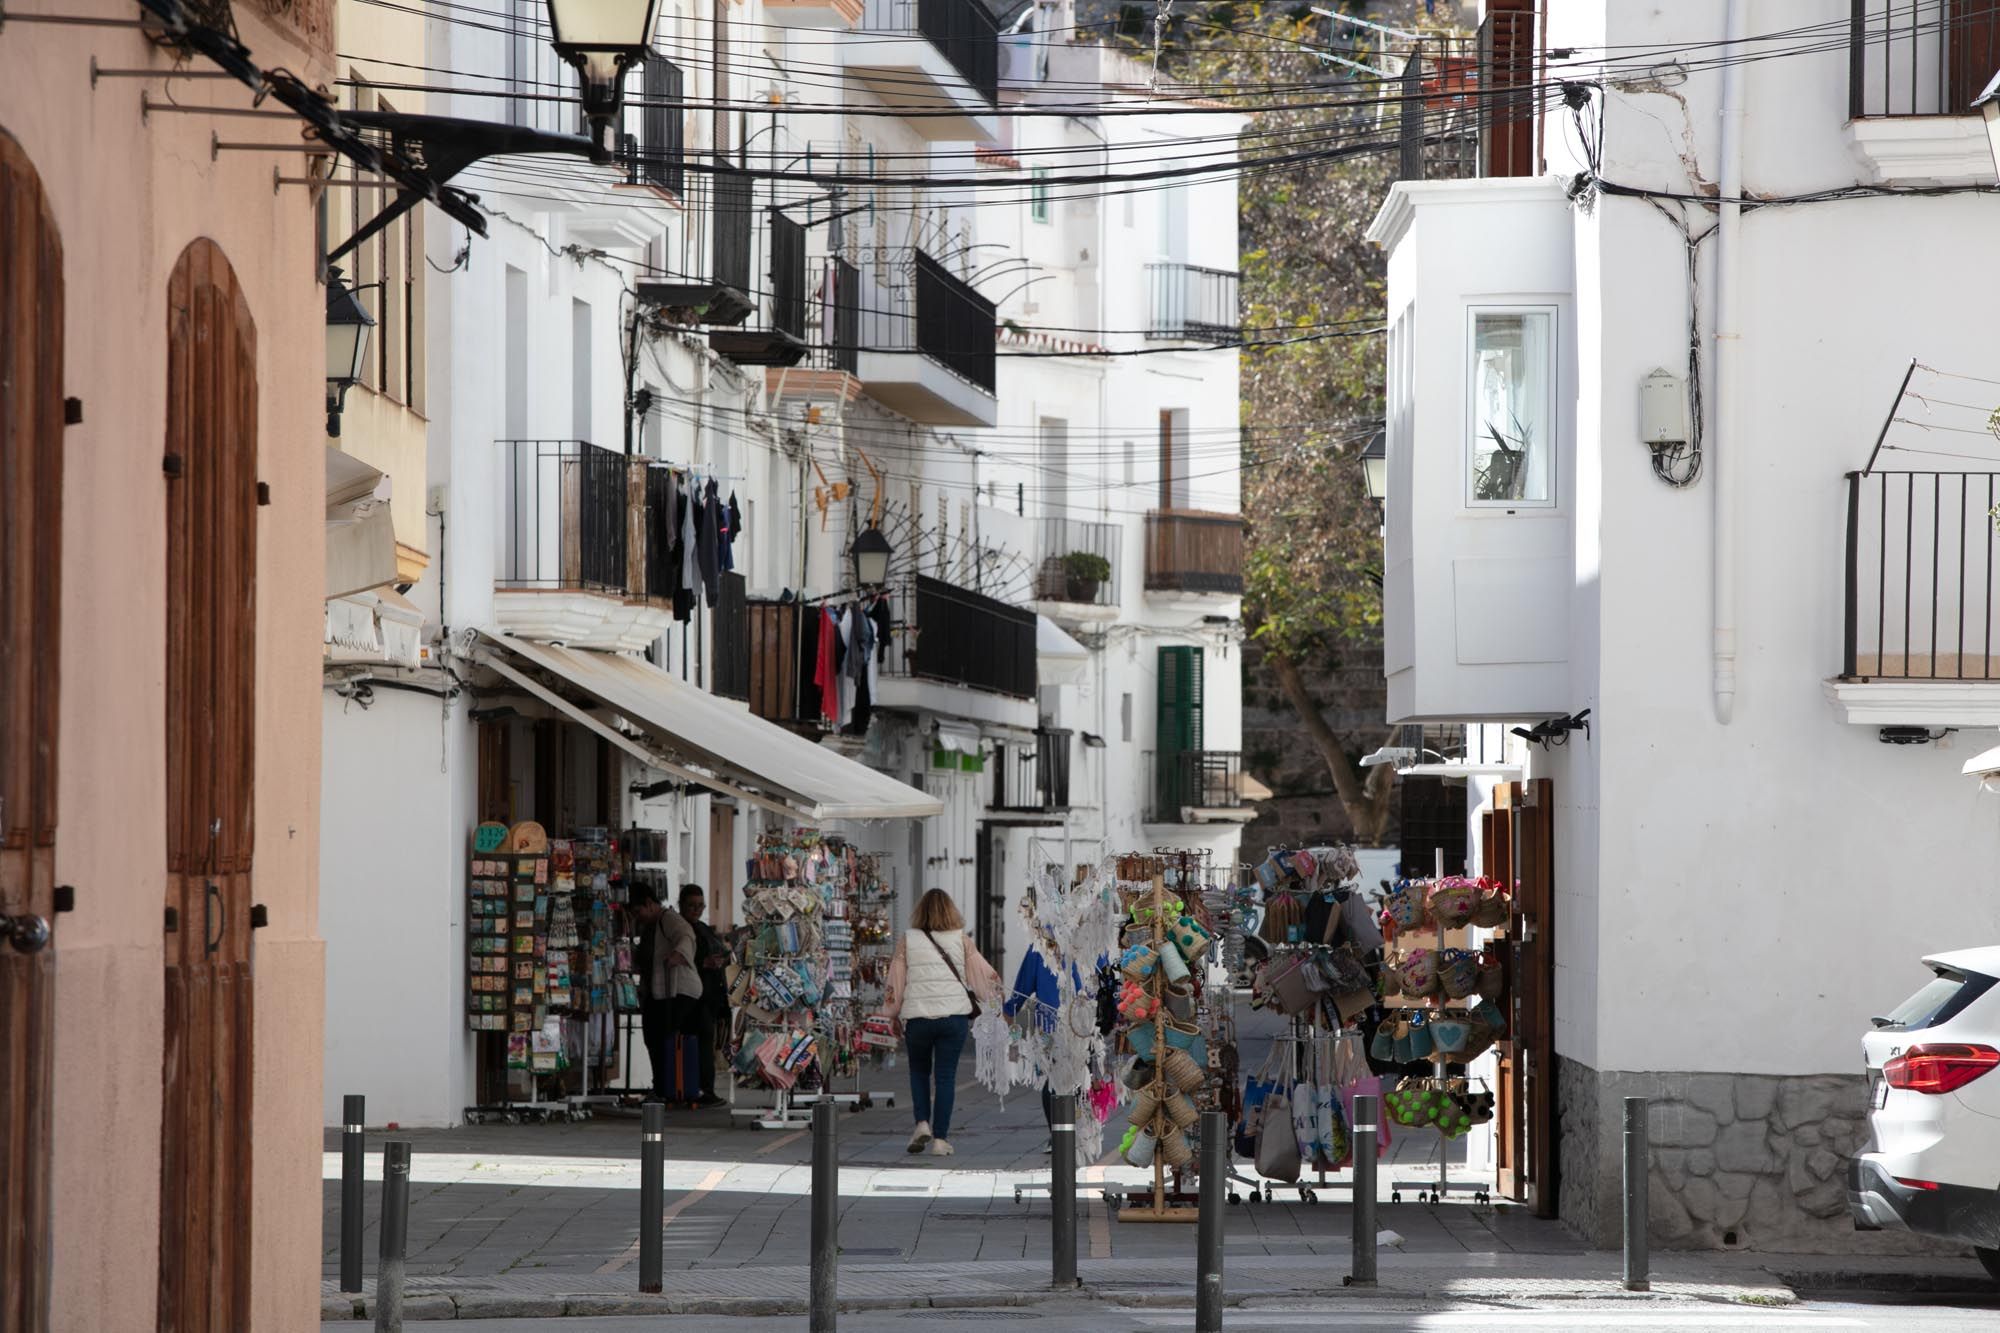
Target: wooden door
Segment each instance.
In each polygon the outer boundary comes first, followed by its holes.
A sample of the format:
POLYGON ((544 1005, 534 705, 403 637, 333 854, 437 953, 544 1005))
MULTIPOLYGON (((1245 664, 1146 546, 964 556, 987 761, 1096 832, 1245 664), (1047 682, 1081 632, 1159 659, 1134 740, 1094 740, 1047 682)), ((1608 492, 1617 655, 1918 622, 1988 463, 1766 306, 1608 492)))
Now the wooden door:
MULTIPOLYGON (((60 631, 64 311, 61 243, 36 171, 15 139, 0 130, 0 914, 49 921, 53 915, 60 631)), ((54 945, 26 952, 0 941, 0 1329, 37 1333, 48 1327, 54 945)))
POLYGON ((253 1013, 251 922, 254 782, 257 390, 255 328, 236 277, 221 249, 203 238, 185 249, 172 275, 168 293, 166 639, 167 866, 159 1303, 159 1329, 173 1333, 223 1333, 248 1327, 253 1013))
POLYGON ((734 849, 735 806, 727 802, 711 798, 709 828, 709 862, 707 884, 708 920, 717 931, 726 931, 734 927, 734 881, 737 874, 734 849))
POLYGON ((1507 1197, 1530 1204, 1538 1217, 1555 1217, 1557 1205, 1557 1160, 1553 1034, 1554 955, 1553 904, 1553 795, 1550 780, 1502 784, 1494 788, 1493 809, 1482 816, 1484 873, 1515 883, 1515 911, 1506 932, 1508 955, 1506 1004, 1512 1036, 1501 1048, 1500 1085, 1496 1090, 1501 1190, 1507 1197))

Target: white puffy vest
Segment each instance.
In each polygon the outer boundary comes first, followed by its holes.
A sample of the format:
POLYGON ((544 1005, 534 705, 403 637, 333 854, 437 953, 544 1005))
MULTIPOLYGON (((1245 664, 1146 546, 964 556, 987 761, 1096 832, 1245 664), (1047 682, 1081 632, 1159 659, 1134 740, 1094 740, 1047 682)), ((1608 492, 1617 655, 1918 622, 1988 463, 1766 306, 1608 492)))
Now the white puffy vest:
POLYGON ((912 929, 905 934, 906 985, 901 1011, 903 1020, 968 1015, 972 1009, 965 985, 959 978, 964 976, 965 941, 963 931, 933 932, 928 936, 921 930, 912 929), (950 954, 949 966, 940 948, 950 954), (957 977, 952 972, 952 966, 959 968, 957 977))

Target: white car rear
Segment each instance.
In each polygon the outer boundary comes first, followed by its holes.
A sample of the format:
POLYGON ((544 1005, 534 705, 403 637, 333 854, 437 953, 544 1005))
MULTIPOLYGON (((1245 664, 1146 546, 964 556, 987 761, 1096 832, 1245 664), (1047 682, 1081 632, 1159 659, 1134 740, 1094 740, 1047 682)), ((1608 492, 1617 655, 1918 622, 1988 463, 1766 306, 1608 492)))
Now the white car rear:
POLYGON ((1857 1228, 1905 1229, 1974 1246, 1989 1270, 2000 1279, 2000 946, 1937 955, 1923 960, 1934 975, 1912 997, 1879 1019, 1863 1040, 1870 1101, 1871 1142, 1850 1164, 1849 1200, 1857 1228))

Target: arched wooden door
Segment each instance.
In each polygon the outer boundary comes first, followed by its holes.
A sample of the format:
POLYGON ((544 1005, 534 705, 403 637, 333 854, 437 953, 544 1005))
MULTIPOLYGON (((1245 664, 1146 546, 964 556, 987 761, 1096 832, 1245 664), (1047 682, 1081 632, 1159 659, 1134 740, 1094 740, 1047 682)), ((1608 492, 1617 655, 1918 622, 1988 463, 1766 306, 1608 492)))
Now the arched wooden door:
POLYGON ((251 877, 253 849, 257 400, 255 328, 232 268, 219 247, 203 238, 184 250, 170 280, 168 298, 166 601, 166 715, 167 865, 159 1321, 162 1333, 229 1333, 249 1327, 253 995, 251 965, 251 877))
MULTIPOLYGON (((61 244, 37 173, 16 140, 0 129, 0 914, 46 923, 53 917, 61 564, 64 296, 61 244)), ((51 1101, 55 949, 52 942, 29 953, 0 939, 0 1329, 36 1332, 48 1328, 51 1101)))

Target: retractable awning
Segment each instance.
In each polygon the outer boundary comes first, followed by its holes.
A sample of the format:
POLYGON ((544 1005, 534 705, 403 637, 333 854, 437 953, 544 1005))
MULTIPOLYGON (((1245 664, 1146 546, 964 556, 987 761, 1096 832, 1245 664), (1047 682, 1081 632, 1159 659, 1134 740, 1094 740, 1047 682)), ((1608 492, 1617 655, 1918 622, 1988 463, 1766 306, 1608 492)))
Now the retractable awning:
POLYGON ((943 802, 679 680, 642 659, 506 637, 482 630, 475 657, 494 671, 655 767, 815 825, 838 819, 918 818, 942 814, 943 802))

